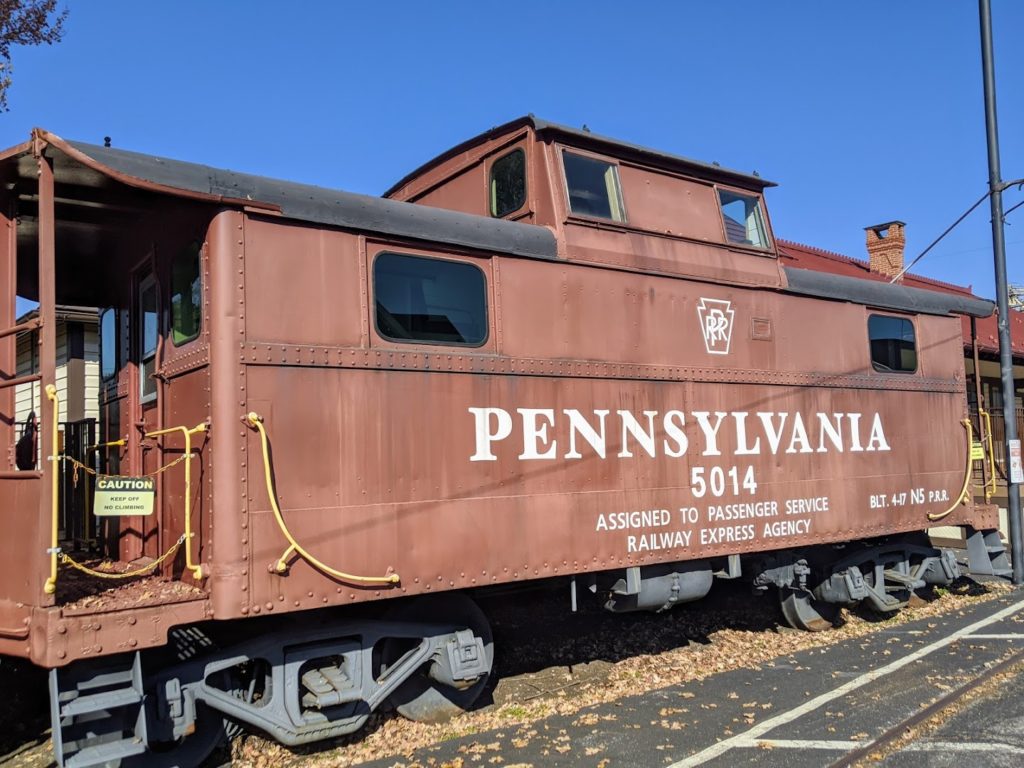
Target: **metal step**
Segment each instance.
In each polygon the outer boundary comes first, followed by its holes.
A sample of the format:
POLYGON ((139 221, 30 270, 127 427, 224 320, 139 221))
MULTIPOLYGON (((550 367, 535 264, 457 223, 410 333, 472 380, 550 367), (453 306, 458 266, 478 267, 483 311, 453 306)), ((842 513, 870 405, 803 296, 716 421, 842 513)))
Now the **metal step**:
POLYGON ((60 707, 60 718, 74 717, 88 713, 104 711, 114 708, 127 706, 140 703, 143 698, 141 694, 132 688, 128 688, 105 692, 78 696, 60 707))
POLYGON ((998 530, 977 530, 971 527, 966 527, 966 539, 970 572, 977 575, 1010 576, 1012 572, 1007 554, 998 530))
POLYGON ((103 661, 100 667, 91 664, 51 670, 50 681, 52 730, 54 753, 57 764, 65 768, 88 768, 118 764, 124 759, 146 753, 147 740, 142 679, 141 656, 136 653, 129 656, 118 656, 103 661))
POLYGON ((107 765, 108 763, 139 755, 146 751, 146 744, 136 738, 129 738, 86 747, 80 750, 64 761, 64 768, 94 768, 107 765))

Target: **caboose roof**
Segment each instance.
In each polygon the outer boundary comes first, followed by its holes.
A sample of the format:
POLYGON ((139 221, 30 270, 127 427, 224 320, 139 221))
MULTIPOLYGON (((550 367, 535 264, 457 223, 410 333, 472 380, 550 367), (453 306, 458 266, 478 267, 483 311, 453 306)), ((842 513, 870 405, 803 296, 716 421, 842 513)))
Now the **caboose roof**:
MULTIPOLYGON (((492 252, 549 260, 557 259, 556 237, 548 228, 291 182, 92 144, 68 141, 41 129, 35 129, 32 140, 0 152, 0 181, 19 198, 18 253, 26 253, 37 236, 35 215, 31 209, 36 197, 37 166, 32 147, 39 141, 53 162, 58 204, 79 210, 73 215, 57 217, 57 252, 73 266, 103 250, 104 238, 119 227, 120 217, 133 210, 124 192, 125 187, 139 190, 138 198, 163 194, 204 202, 253 210, 294 220, 434 242, 492 252)), ((880 307, 936 314, 961 313, 986 316, 992 313, 992 304, 983 300, 796 269, 786 268, 787 292, 862 303, 880 307)), ((660 153, 536 120, 531 116, 495 129, 484 135, 498 134, 523 124, 592 142, 614 144, 621 152, 660 153)), ((702 167, 732 183, 745 178, 749 186, 765 187, 771 182, 711 166, 702 167)), ((695 167, 694 161, 663 155, 668 160, 695 167)))
POLYGON ((637 161, 660 168, 680 172, 691 176, 759 191, 777 185, 756 175, 727 169, 716 164, 703 162, 639 145, 540 119, 531 114, 495 127, 463 142, 430 160, 400 180, 383 194, 388 197, 410 181, 443 162, 493 138, 508 134, 527 126, 538 134, 551 137, 576 147, 610 155, 620 159, 637 161))
MULTIPOLYGON (((301 221, 424 240, 489 251, 547 259, 556 258, 555 237, 547 228, 417 205, 238 172, 114 148, 67 140, 38 128, 33 134, 46 142, 47 151, 54 161, 54 179, 59 188, 75 189, 100 203, 96 191, 109 190, 112 181, 143 190, 252 209, 301 221)), ((0 175, 6 183, 16 185, 19 179, 35 181, 36 173, 31 141, 0 154, 0 175)))

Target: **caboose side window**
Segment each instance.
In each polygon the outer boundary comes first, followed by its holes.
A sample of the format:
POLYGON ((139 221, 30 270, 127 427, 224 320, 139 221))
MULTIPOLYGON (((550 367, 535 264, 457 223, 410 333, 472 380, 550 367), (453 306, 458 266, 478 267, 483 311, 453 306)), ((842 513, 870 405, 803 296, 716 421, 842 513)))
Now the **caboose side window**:
POLYGON ((194 339, 199 335, 201 323, 201 295, 200 250, 198 243, 193 243, 176 255, 172 263, 171 288, 171 324, 172 338, 176 347, 194 339))
POLYGON ((103 381, 111 380, 118 370, 117 349, 117 312, 112 308, 106 308, 100 315, 99 323, 100 331, 100 359, 101 377, 103 381))
POLYGON ((914 373, 917 369, 917 355, 913 323, 909 319, 883 315, 870 315, 868 319, 868 327, 872 365, 875 370, 883 372, 914 373))
POLYGON ((139 284, 139 323, 141 331, 139 356, 140 388, 141 401, 145 402, 156 397, 156 383, 153 378, 158 334, 157 293, 155 278, 151 274, 139 284))
POLYGON ((570 209, 573 214, 599 218, 622 222, 626 220, 617 166, 608 162, 563 150, 563 163, 570 209))
POLYGON ((768 240, 758 198, 756 196, 746 195, 720 189, 718 193, 727 242, 763 248, 768 247, 768 240))
POLYGON ((526 203, 526 177, 525 154, 522 149, 516 149, 495 161, 491 167, 489 188, 491 216, 500 218, 519 210, 526 203))
POLYGON ((375 315, 377 330, 382 337, 396 342, 433 343, 449 345, 480 346, 486 341, 488 334, 485 276, 479 268, 469 263, 383 252, 375 259, 373 269, 373 285, 376 308, 375 315))

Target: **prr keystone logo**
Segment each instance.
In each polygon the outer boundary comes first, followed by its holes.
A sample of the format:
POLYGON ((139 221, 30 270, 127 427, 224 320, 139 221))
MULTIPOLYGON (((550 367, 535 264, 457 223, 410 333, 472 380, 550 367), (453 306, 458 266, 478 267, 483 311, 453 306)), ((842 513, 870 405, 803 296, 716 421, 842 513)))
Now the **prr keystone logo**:
POLYGON ((697 308, 706 349, 709 354, 728 354, 729 352, 734 313, 730 301, 704 298, 702 296, 697 308))

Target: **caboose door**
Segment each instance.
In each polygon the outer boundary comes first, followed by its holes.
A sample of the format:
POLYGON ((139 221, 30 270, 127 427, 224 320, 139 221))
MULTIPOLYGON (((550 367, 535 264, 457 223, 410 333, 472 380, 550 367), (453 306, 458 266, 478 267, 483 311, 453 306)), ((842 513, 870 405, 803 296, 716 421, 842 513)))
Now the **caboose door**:
MULTIPOLYGON (((136 272, 134 283, 133 310, 129 314, 129 336, 133 370, 128 388, 128 454, 130 471, 125 473, 137 476, 151 473, 157 468, 158 452, 144 436, 158 428, 158 382, 155 376, 159 339, 159 299, 158 284, 151 267, 147 265, 136 272)), ((130 561, 144 556, 155 557, 159 551, 157 515, 126 518, 127 530, 122 531, 122 557, 130 561)))

